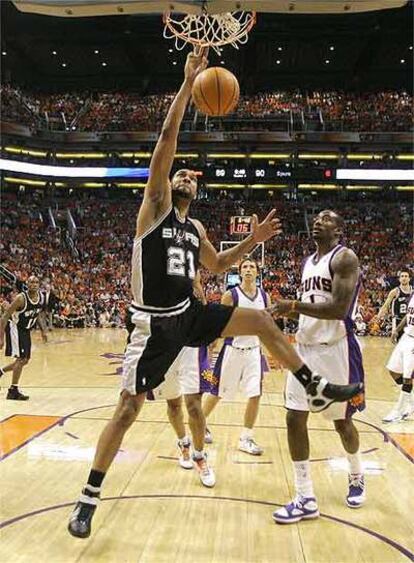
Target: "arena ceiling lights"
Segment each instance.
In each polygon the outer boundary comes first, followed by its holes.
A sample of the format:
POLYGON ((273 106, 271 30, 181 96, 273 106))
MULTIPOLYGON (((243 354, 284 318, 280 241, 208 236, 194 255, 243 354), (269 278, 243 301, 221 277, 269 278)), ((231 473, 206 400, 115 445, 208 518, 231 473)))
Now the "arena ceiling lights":
POLYGON ((39 164, 35 164, 5 159, 0 159, 0 169, 9 172, 14 172, 21 173, 43 177, 85 178, 147 178, 149 173, 149 168, 138 167, 130 168, 86 167, 77 167, 55 166, 39 164))
POLYGON ((353 13, 396 8, 405 6, 408 0, 311 0, 249 0, 178 0, 173 2, 167 0, 67 0, 13 0, 14 5, 21 11, 54 16, 67 17, 83 17, 145 13, 162 13, 170 9, 173 3, 175 12, 198 14, 202 12, 203 7, 210 13, 219 13, 243 10, 255 10, 259 12, 288 13, 353 13))
POLYGON ((414 170, 400 169, 336 169, 336 180, 365 180, 372 181, 370 180, 379 181, 414 181, 414 170))

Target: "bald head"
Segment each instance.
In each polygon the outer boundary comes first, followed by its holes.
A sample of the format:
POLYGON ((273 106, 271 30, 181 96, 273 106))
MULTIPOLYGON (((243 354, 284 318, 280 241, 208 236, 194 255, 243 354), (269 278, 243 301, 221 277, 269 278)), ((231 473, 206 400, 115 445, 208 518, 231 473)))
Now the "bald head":
POLYGON ((336 212, 332 210, 323 210, 314 218, 312 231, 313 237, 316 242, 322 242, 327 243, 335 241, 335 239, 339 239, 343 235, 344 229, 344 218, 336 212))

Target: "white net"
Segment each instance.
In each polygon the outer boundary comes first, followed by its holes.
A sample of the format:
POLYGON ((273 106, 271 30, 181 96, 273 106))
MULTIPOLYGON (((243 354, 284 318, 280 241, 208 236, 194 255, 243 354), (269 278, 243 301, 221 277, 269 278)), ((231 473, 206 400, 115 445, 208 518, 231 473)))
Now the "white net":
POLYGON ((201 47, 211 47, 221 56, 221 46, 229 44, 238 50, 238 44, 245 44, 248 39, 248 34, 256 21, 256 16, 255 12, 240 11, 231 13, 213 14, 204 13, 200 15, 184 14, 173 14, 170 12, 164 13, 164 37, 168 39, 175 39, 175 46, 177 50, 182 50, 188 42, 201 47))

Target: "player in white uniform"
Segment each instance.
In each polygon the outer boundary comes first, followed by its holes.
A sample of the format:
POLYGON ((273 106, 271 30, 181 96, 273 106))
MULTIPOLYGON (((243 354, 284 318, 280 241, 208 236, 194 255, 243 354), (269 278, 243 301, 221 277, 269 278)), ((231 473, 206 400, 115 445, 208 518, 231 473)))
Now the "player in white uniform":
MULTIPOLYGON (((264 451, 255 441, 253 435, 253 428, 257 418, 262 390, 262 380, 263 376, 260 340, 257 336, 240 336, 225 339, 214 368, 214 375, 217 380, 211 394, 207 395, 203 407, 206 419, 222 398, 233 399, 239 389, 248 399, 244 417, 244 427, 239 438, 239 450, 254 455, 261 455, 264 451)), ((241 285, 226 291, 221 300, 222 304, 233 306, 240 306, 253 309, 263 310, 270 306, 270 299, 263 289, 256 286, 258 271, 257 262, 247 257, 239 264, 239 271, 241 279, 241 285)), ((212 442, 211 433, 207 430, 206 441, 212 442)))
POLYGON ((402 380, 402 387, 398 401, 396 405, 388 415, 384 417, 383 422, 397 422, 405 419, 414 413, 413 381, 414 373, 414 293, 411 294, 407 309, 407 313, 392 333, 392 341, 396 343, 400 332, 404 327, 404 333, 392 353, 387 365, 391 375, 397 382, 402 380))
MULTIPOLYGON (((313 227, 313 237, 317 246, 316 252, 307 258, 303 265, 301 301, 279 300, 272 308, 277 317, 299 314, 299 325, 296 337, 298 352, 311 367, 334 383, 363 382, 364 378, 361 350, 353 331, 353 320, 359 289, 359 261, 353 251, 339 244, 343 229, 343 219, 336 213, 327 209, 316 216, 313 227)), ((318 517, 319 512, 311 478, 309 456, 309 440, 307 426, 309 411, 305 396, 289 371, 286 384, 285 401, 287 412, 288 442, 295 473, 296 497, 291 503, 273 513, 274 520, 279 523, 291 523, 318 517)), ((346 499, 347 505, 352 508, 360 507, 365 499, 364 479, 359 451, 359 435, 351 417, 356 410, 362 411, 365 407, 364 396, 363 392, 350 402, 328 407, 323 414, 332 421, 346 451, 349 463, 349 490, 346 499)))
MULTIPOLYGON (((180 450, 179 465, 185 469, 195 468, 198 472, 202 484, 207 487, 213 487, 216 481, 214 471, 207 461, 207 455, 204 449, 205 427, 205 420, 201 402, 202 394, 212 390, 212 381, 213 375, 211 371, 207 346, 198 347, 184 347, 177 358, 169 369, 162 384, 147 394, 148 399, 163 399, 167 401, 167 411, 169 420, 175 431, 178 439, 178 446, 180 450), (193 440, 193 451, 190 455, 191 441, 185 430, 182 406, 182 395, 185 402, 189 418, 189 424, 193 440)), ((197 272, 193 285, 195 295, 203 304, 207 303, 201 283, 200 273, 197 272)))

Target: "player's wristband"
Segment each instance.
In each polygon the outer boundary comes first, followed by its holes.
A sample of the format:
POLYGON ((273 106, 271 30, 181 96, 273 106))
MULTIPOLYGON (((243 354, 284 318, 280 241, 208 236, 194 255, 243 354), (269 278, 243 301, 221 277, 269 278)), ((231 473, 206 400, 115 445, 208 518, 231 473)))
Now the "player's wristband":
POLYGON ((297 301, 295 300, 291 302, 291 304, 289 312, 290 313, 296 312, 296 309, 297 301))

